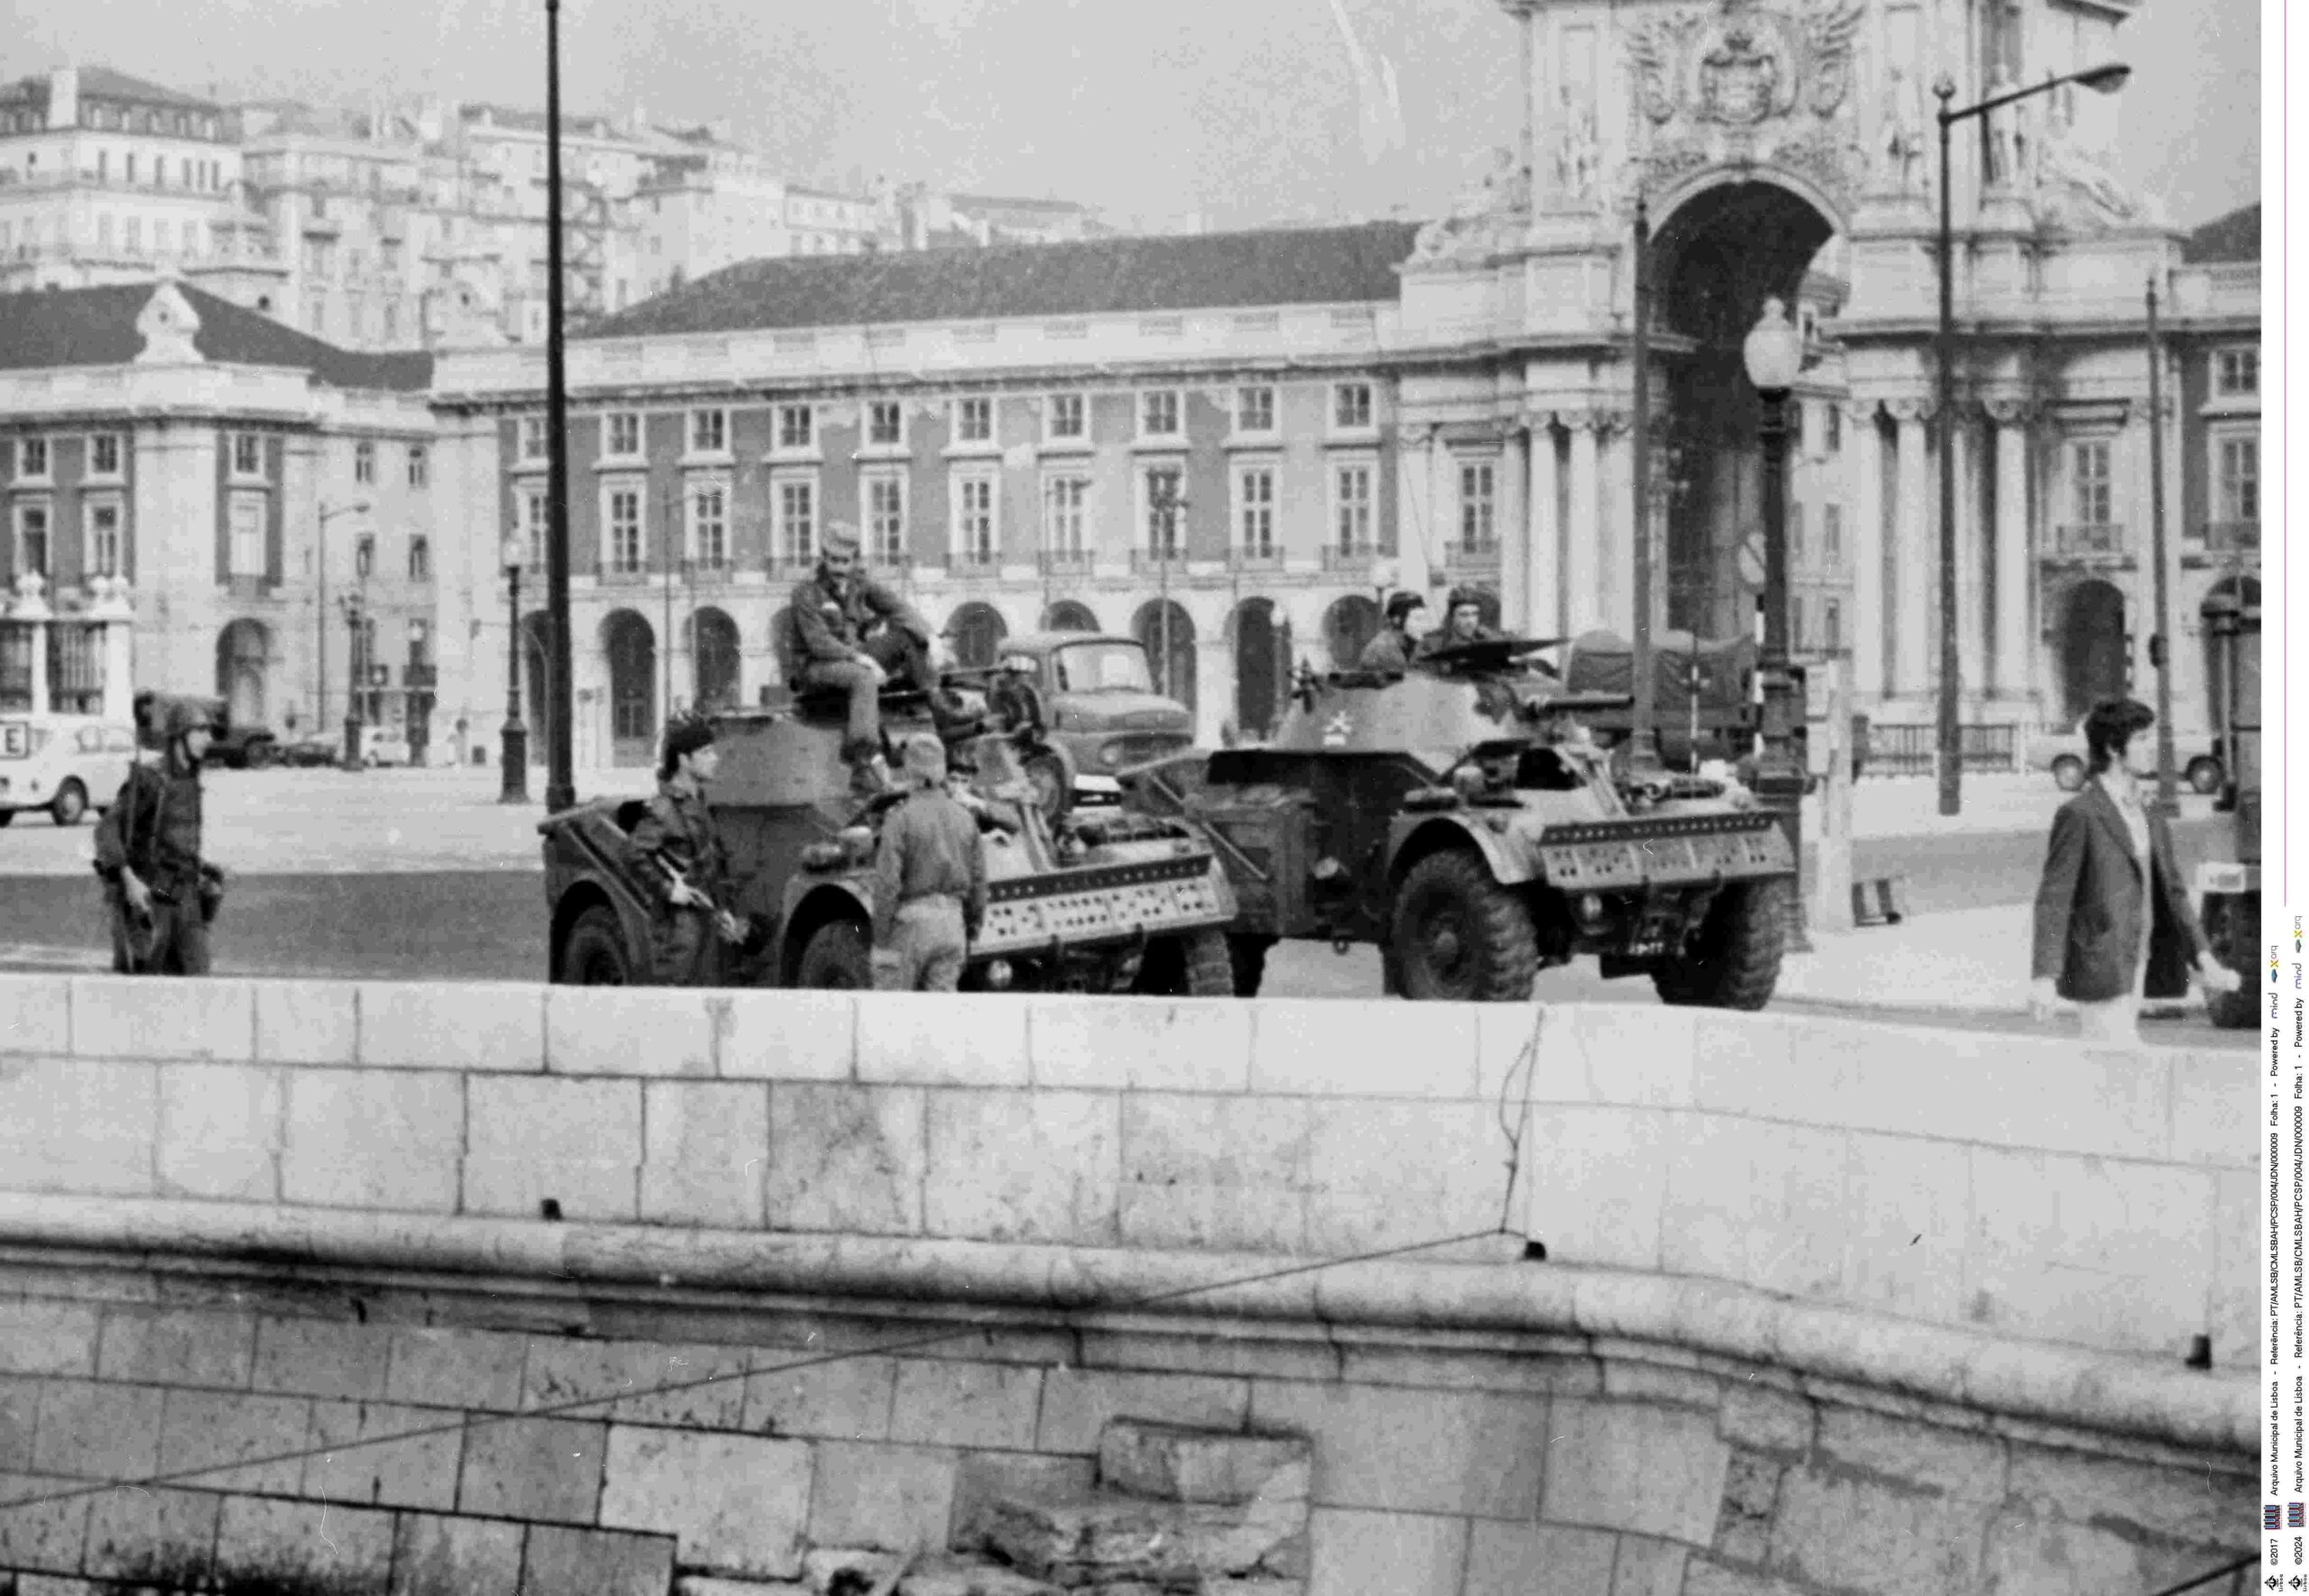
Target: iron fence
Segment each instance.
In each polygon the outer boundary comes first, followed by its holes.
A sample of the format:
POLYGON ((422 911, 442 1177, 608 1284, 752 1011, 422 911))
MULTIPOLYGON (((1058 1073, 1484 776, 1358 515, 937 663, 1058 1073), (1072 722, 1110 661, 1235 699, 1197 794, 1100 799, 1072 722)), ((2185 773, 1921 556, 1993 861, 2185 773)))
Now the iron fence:
MULTIPOLYGON (((1930 775, 1937 768, 1937 729, 1936 726, 1871 723, 1866 774, 1886 775, 1930 775)), ((2008 773, 2019 769, 2022 746, 2014 725, 2007 724, 1960 724, 1960 754, 1964 770, 1975 773, 2008 773)))

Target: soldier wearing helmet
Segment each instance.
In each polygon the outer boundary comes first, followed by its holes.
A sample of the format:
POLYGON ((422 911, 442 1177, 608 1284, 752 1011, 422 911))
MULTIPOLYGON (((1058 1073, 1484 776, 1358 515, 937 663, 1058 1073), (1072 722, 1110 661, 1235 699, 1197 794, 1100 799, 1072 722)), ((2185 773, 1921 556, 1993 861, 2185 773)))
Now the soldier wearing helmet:
POLYGON ((1499 638, 1504 635, 1483 624, 1484 594, 1471 587, 1454 588, 1448 597, 1445 625, 1423 642, 1422 654, 1469 643, 1499 638))
POLYGON ((826 527, 815 573, 793 591, 791 610, 795 643, 800 657, 802 680, 809 685, 844 689, 848 693, 848 735, 843 756, 862 767, 881 756, 879 692, 894 676, 912 683, 939 707, 942 696, 933 653, 936 634, 919 612, 864 570, 856 528, 837 521, 826 527))
POLYGON ((133 708, 140 746, 160 752, 157 762, 137 761, 96 833, 94 867, 107 893, 116 973, 203 976, 210 970, 208 928, 222 903, 223 872, 201 858, 203 824, 200 767, 212 738, 228 729, 229 716, 219 701, 140 693, 133 708))
POLYGON ((1421 642, 1415 628, 1425 609, 1425 600, 1416 592, 1405 591, 1394 593, 1386 602, 1384 627, 1365 647, 1357 661, 1359 670, 1388 674, 1402 674, 1417 655, 1421 642))
POLYGON ((987 867, 977 820, 945 791, 946 755, 938 738, 919 734, 906 740, 903 765, 912 793, 885 815, 878 841, 873 897, 872 965, 877 991, 955 991, 971 941, 980 931, 987 907, 987 867))

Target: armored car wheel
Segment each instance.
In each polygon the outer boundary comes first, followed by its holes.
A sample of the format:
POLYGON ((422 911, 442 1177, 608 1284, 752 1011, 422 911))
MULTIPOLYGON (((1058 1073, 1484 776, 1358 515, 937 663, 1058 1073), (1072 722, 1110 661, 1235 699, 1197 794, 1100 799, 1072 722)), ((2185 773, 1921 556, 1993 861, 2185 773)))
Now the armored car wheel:
POLYGON ((1206 929, 1154 941, 1145 949, 1133 989, 1135 995, 1178 997, 1229 997, 1237 995, 1235 970, 1226 936, 1216 929, 1206 929))
POLYGON ((562 953, 557 978, 559 984, 575 986, 618 986, 633 984, 621 927, 614 910, 598 904, 583 912, 572 927, 562 953))
POLYGON ((1755 1012, 1765 1007, 1774 991, 1785 948, 1792 885, 1786 878, 1731 883, 1717 894, 1704 922, 1681 953, 1661 962, 1651 971, 1655 988, 1663 1003, 1682 1006, 1701 1006, 1755 1012))
POLYGON ((1397 893, 1390 940, 1404 996, 1414 1001, 1527 1001, 1531 997, 1539 960, 1536 935, 1529 911, 1514 893, 1495 881, 1484 861, 1471 851, 1456 849, 1430 855, 1412 867, 1397 893))
POLYGON ((1262 986, 1268 957, 1274 939, 1260 936, 1233 935, 1227 939, 1233 976, 1233 995, 1239 997, 1256 997, 1262 986))
POLYGON ((796 972, 795 986, 803 989, 872 990, 873 983, 870 944, 866 931, 853 921, 837 920, 820 927, 805 944, 796 972))

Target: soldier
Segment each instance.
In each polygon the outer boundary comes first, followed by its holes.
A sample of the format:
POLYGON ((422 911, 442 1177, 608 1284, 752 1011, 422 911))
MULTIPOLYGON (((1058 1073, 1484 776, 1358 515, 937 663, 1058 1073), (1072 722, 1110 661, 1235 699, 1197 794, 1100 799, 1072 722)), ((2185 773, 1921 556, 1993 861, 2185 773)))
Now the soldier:
POLYGON ((1398 592, 1386 601, 1384 628, 1366 644, 1357 661, 1360 670, 1390 674, 1403 674, 1418 652, 1421 641, 1413 630, 1415 620, 1425 609, 1425 599, 1413 592, 1398 592))
POLYGON ((1484 625, 1481 619, 1482 610, 1481 596, 1474 588, 1457 588, 1449 595, 1445 627, 1424 640, 1421 652, 1427 653, 1460 645, 1499 638, 1504 635, 1484 625))
POLYGON ((839 521, 827 525, 814 575, 796 587, 792 597, 792 624, 805 683, 845 689, 849 695, 848 735, 843 757, 865 767, 882 754, 878 693, 893 674, 910 683, 930 697, 934 711, 943 710, 933 653, 934 633, 927 621, 905 601, 863 570, 856 529, 839 521))
POLYGON ((631 848, 646 866, 640 876, 653 896, 653 980, 662 986, 707 986, 718 984, 721 942, 741 942, 745 925, 722 904, 728 882, 727 857, 704 795, 704 788, 716 775, 720 756, 711 722, 699 718, 669 723, 659 773, 659 791, 631 835, 631 848))
POLYGON ((136 762, 98 829, 95 844, 95 871, 106 884, 113 935, 115 973, 202 976, 210 972, 209 926, 222 903, 223 873, 201 859, 203 817, 199 768, 211 740, 229 725, 225 708, 214 700, 146 693, 139 694, 134 708, 141 745, 161 751, 158 762, 136 762))
POLYGON ((918 735, 906 741, 903 767, 915 790, 884 816, 879 841, 873 898, 873 973, 876 991, 956 991, 970 940, 978 934, 987 906, 987 868, 977 820, 943 790, 947 768, 944 749, 935 737, 918 735))

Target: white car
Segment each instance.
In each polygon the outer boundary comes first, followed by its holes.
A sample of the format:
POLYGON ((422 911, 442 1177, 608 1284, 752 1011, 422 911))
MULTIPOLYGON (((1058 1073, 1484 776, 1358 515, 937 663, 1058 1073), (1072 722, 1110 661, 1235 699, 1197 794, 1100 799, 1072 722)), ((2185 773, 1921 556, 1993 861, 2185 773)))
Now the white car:
POLYGON ((0 827, 8 823, 19 812, 43 811, 60 826, 76 826, 90 809, 107 810, 128 775, 137 748, 133 727, 88 716, 45 715, 0 719, 0 827))
MULTIPOLYGON (((2049 771, 2060 791, 2074 793, 2083 788, 2089 772, 2084 719, 2080 719, 2067 733, 2032 738, 2032 766, 2049 771)), ((2185 742, 2176 749, 2179 779, 2191 791, 2201 795, 2219 793, 2226 775, 2216 748, 2194 752, 2185 742)))

